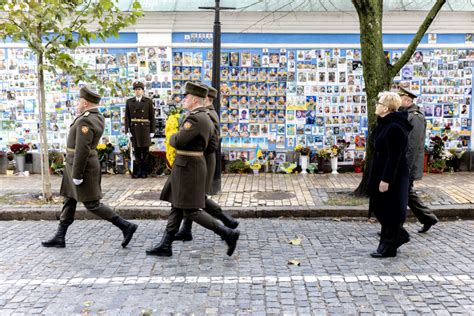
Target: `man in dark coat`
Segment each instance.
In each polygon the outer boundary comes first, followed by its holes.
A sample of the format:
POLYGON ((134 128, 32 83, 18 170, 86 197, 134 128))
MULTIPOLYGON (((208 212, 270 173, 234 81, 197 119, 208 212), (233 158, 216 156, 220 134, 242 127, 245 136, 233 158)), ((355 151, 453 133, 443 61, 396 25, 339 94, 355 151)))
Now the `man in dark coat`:
POLYGON ((374 213, 381 225, 382 229, 379 246, 375 252, 371 253, 372 257, 378 258, 383 257, 395 257, 400 246, 409 241, 409 235, 403 227, 406 217, 409 178, 406 154, 408 133, 412 128, 407 119, 407 113, 397 112, 401 102, 400 98, 395 92, 382 92, 376 108, 375 114, 379 116, 377 126, 373 131, 371 137, 371 143, 374 149, 374 154, 369 179, 370 198, 369 203, 370 211, 374 213))
POLYGON ((208 147, 210 139, 214 132, 214 127, 204 103, 205 98, 207 97, 208 89, 199 84, 187 82, 185 86, 186 96, 184 100, 184 107, 189 111, 182 120, 178 132, 170 137, 170 143, 176 150, 176 156, 171 173, 166 182, 161 193, 160 199, 171 203, 172 207, 165 232, 160 243, 152 248, 147 249, 146 253, 150 255, 165 256, 172 256, 172 250, 171 246, 183 217, 190 219, 221 236, 228 245, 227 255, 231 256, 235 249, 240 232, 236 229, 232 229, 222 225, 211 216, 199 209, 205 208, 206 178, 206 161, 204 157, 204 153, 208 147))
MULTIPOLYGON (((217 97, 217 90, 210 86, 200 83, 199 83, 208 89, 208 94, 205 101, 209 116, 213 124, 214 130, 213 136, 210 139, 209 144, 204 153, 205 157, 207 170, 206 179, 206 195, 212 195, 212 182, 213 182, 216 165, 216 157, 215 153, 218 148, 218 146, 220 139, 220 123, 219 116, 215 110, 213 104, 214 99, 217 97)), ((222 211, 222 208, 214 201, 207 196, 206 197, 204 211, 218 219, 226 226, 230 228, 236 228, 240 223, 226 213, 222 211)), ((192 228, 192 220, 184 218, 181 228, 175 236, 175 240, 189 241, 193 239, 191 230, 192 228)))
POLYGON ((125 131, 131 139, 135 158, 134 162, 132 178, 147 178, 148 171, 147 162, 149 150, 149 146, 151 145, 151 139, 155 133, 155 112, 152 100, 144 96, 144 84, 138 81, 132 84, 136 96, 126 100, 125 119, 125 131))
POLYGON ((419 180, 423 177, 424 159, 424 148, 426 128, 426 122, 424 114, 414 102, 414 99, 418 96, 406 88, 400 87, 398 94, 400 95, 402 103, 400 110, 408 112, 408 120, 413 128, 409 134, 408 139, 408 143, 407 158, 409 170, 409 186, 408 205, 417 218, 424 226, 417 232, 422 233, 426 232, 439 221, 436 216, 421 200, 414 189, 414 181, 419 180))
POLYGON ((121 246, 126 248, 137 228, 137 225, 129 222, 120 217, 108 206, 101 203, 102 194, 101 187, 101 171, 96 148, 104 130, 104 118, 97 109, 101 96, 87 87, 83 87, 80 91, 80 97, 77 107, 78 115, 70 126, 67 142, 67 149, 64 172, 61 185, 60 194, 65 197, 61 214, 59 226, 56 235, 50 240, 42 242, 43 247, 50 247, 65 248, 65 235, 68 228, 73 222, 76 208, 78 201, 83 203, 87 210, 110 222, 122 230, 124 238, 121 246))

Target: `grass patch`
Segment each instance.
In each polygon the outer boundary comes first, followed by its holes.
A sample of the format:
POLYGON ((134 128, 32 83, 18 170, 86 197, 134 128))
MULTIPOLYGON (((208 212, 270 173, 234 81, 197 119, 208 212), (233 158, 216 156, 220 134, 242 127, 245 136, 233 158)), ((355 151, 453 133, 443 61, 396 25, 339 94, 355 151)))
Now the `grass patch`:
POLYGON ((357 197, 348 192, 338 192, 336 193, 328 193, 328 198, 326 202, 325 203, 326 205, 337 206, 355 206, 368 204, 368 198, 362 197, 357 197))
POLYGON ((58 204, 62 204, 63 200, 63 197, 57 194, 53 194, 52 201, 47 201, 41 198, 41 194, 33 193, 20 194, 16 194, 10 193, 12 194, 6 194, 0 197, 0 204, 15 205, 39 205, 58 204))

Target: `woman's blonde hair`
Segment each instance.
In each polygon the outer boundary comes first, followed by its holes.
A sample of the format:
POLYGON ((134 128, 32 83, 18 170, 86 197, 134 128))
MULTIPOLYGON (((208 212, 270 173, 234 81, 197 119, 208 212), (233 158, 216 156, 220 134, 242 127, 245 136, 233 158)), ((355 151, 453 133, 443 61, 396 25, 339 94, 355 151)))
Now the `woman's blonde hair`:
POLYGON ((397 112, 401 105, 401 100, 400 96, 396 93, 394 92, 384 91, 378 94, 379 99, 378 102, 388 107, 388 109, 392 112, 397 112))

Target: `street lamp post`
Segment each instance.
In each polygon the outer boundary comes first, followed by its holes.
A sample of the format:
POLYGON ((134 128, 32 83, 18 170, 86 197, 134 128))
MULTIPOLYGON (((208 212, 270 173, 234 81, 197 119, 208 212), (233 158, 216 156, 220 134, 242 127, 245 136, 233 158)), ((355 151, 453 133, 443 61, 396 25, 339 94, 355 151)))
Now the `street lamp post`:
MULTIPOLYGON (((220 70, 221 48, 221 31, 220 14, 220 10, 232 10, 236 8, 230 7, 220 7, 220 0, 215 0, 215 7, 199 7, 199 9, 210 10, 214 10, 215 14, 213 33, 213 58, 212 81, 212 85, 218 92, 213 105, 220 118, 220 70)), ((212 185, 212 193, 215 194, 221 191, 221 145, 219 140, 219 145, 217 151, 215 152, 216 158, 216 165, 214 177, 212 185)))

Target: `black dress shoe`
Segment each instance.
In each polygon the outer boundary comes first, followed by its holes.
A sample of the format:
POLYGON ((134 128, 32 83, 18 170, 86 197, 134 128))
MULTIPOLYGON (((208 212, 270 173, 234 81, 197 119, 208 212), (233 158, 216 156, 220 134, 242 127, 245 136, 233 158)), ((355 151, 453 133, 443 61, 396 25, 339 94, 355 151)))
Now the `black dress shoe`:
POLYGON ((437 221, 429 223, 427 223, 423 225, 422 229, 418 230, 418 233, 425 233, 429 230, 430 230, 431 227, 437 223, 437 221))
POLYGON ((374 258, 379 258, 392 257, 396 257, 396 251, 380 252, 375 251, 369 255, 374 258))

